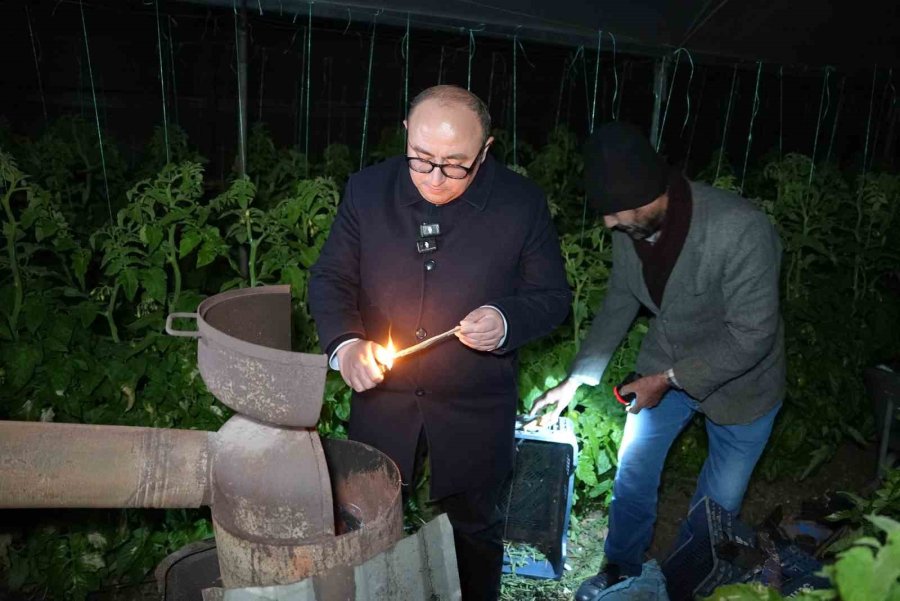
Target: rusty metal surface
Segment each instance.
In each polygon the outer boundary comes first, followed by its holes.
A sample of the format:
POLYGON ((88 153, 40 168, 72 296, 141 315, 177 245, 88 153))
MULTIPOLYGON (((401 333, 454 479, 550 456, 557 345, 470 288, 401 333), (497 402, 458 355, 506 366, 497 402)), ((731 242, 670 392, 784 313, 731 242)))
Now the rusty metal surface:
MULTIPOLYGON (((253 541, 233 534, 219 522, 214 511, 214 522, 223 583, 227 587, 262 586, 291 583, 307 577, 325 573, 337 567, 359 565, 390 547, 402 537, 402 514, 399 470, 386 456, 368 446, 350 441, 324 440, 323 446, 331 478, 338 535, 309 541, 304 544, 272 544, 253 541)), ((345 570, 351 579, 353 572, 345 570)))
POLYGON ((216 436, 213 475, 213 493, 212 514, 217 523, 234 535, 252 541, 263 543, 295 542, 334 536, 334 521, 332 495, 328 470, 319 436, 315 430, 275 427, 236 414, 221 428, 216 436))
POLYGON ((327 361, 324 355, 290 352, 291 320, 290 286, 265 286, 226 292, 206 299, 198 306, 198 360, 200 372, 210 392, 223 403, 237 412, 265 422, 294 427, 314 427, 318 420, 323 398, 327 361))
POLYGON ((210 433, 206 432, 113 426, 0 421, 0 507, 51 507, 110 508, 114 507, 179 508, 198 507, 209 502, 210 433))

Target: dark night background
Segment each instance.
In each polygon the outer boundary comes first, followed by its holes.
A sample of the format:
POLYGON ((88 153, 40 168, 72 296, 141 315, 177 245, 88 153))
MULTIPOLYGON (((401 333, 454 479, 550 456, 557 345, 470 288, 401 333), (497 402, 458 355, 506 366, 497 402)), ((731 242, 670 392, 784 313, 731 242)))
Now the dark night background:
MULTIPOLYGON (((826 89, 816 157, 825 158, 835 132, 831 158, 860 164, 870 103, 873 99, 870 145, 872 159, 893 165, 896 155, 896 93, 890 68, 896 57, 896 5, 865 15, 854 10, 850 23, 820 5, 813 16, 802 2, 793 4, 794 21, 810 24, 806 31, 796 29, 784 12, 732 4, 719 9, 699 33, 689 35, 687 47, 695 51, 693 77, 687 54, 681 52, 663 134, 662 149, 673 163, 686 162, 691 175, 708 163, 721 143, 733 76, 737 74, 731 118, 726 139, 727 155, 738 173, 743 163, 756 87, 757 57, 764 60, 749 164, 775 148, 812 155, 827 65, 834 65, 826 89), (686 123, 688 90, 692 110, 686 123)), ((231 8, 181 2, 159 2, 168 119, 185 129, 192 144, 211 161, 206 171, 213 177, 227 177, 236 149, 235 15, 231 8)), ((5 1, 0 9, 3 57, 0 116, 15 133, 36 136, 48 118, 77 113, 94 122, 88 60, 85 53, 79 2, 28 2, 5 1)), ((121 146, 125 157, 134 160, 163 119, 154 3, 90 1, 83 4, 101 125, 121 146)), ((357 157, 362 133, 370 38, 376 11, 314 4, 311 70, 310 154, 317 157, 329 143, 345 143, 357 157)), ((516 102, 517 136, 538 147, 558 122, 582 136, 588 132, 596 55, 596 36, 578 53, 583 36, 564 46, 565 35, 550 36, 522 30, 517 61, 516 102)), ((248 3, 248 120, 267 124, 278 146, 303 145, 301 92, 308 5, 292 3, 298 14, 283 6, 260 13, 255 2, 248 3)), ((610 119, 617 76, 621 118, 649 129, 653 103, 653 67, 656 57, 673 49, 634 42, 640 37, 674 41, 671 30, 641 31, 648 23, 639 13, 635 22, 623 21, 617 52, 613 53, 611 36, 603 34, 596 112, 598 123, 610 119)), ((375 36, 367 150, 377 147, 382 133, 400 123, 405 109, 401 14, 380 14, 375 36)), ((416 16, 411 23, 409 95, 439 81, 466 85, 469 45, 469 30, 436 22, 430 31, 428 17, 416 16)), ((512 35, 497 29, 489 33, 476 31, 471 89, 489 103, 496 127, 513 130, 512 35)), ((561 11, 584 10, 590 5, 569 2, 561 11)), ((460 3, 462 14, 476 3, 460 3)))

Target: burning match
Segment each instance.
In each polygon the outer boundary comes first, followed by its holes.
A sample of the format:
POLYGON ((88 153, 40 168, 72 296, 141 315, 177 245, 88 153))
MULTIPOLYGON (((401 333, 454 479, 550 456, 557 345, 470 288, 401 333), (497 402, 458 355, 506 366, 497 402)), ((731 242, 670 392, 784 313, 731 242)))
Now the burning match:
POLYGON ((453 336, 460 330, 460 326, 456 326, 450 330, 399 351, 394 350, 393 342, 389 340, 384 352, 378 352, 377 360, 388 369, 392 367, 394 360, 407 356, 425 349, 441 341, 453 336))

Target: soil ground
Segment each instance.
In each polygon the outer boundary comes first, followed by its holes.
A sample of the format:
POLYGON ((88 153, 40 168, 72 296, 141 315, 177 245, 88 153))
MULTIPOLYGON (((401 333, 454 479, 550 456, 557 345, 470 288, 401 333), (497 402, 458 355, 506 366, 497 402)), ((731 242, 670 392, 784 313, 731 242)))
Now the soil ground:
MULTIPOLYGON (((832 459, 803 481, 788 477, 769 482, 759 478, 752 480, 745 497, 741 519, 755 527, 780 505, 787 516, 799 511, 801 502, 828 492, 851 491, 858 493, 867 489, 875 479, 877 450, 874 444, 864 447, 848 443, 841 447, 832 459)), ((603 542, 606 534, 606 515, 599 510, 574 521, 570 533, 567 564, 570 568, 560 582, 536 580, 508 575, 504 575, 502 599, 506 601, 571 601, 578 586, 582 580, 596 573, 601 563, 603 542)), ((696 476, 688 477, 664 473, 660 494, 658 520, 650 553, 657 560, 663 559, 673 543, 681 522, 687 512, 696 482, 696 476)))

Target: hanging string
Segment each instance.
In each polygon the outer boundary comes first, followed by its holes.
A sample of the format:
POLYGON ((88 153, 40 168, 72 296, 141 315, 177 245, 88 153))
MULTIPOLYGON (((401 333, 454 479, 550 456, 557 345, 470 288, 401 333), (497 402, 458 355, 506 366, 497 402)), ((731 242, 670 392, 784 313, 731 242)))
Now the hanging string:
POLYGON ((685 118, 683 122, 680 135, 683 136, 685 129, 690 118, 691 110, 691 99, 690 94, 694 72, 694 64, 692 56, 688 50, 682 48, 676 49, 676 54, 683 51, 687 54, 691 69, 689 76, 689 79, 686 92, 686 109, 685 118))
POLYGON ((262 63, 260 70, 260 81, 259 94, 258 121, 262 123, 263 117, 264 84, 264 79, 267 56, 266 48, 264 46, 261 50, 262 55, 261 59, 262 63))
POLYGON ((238 117, 239 141, 240 174, 243 175, 246 171, 247 164, 246 159, 246 134, 244 126, 245 120, 245 115, 246 89, 245 90, 246 79, 242 83, 241 72, 241 66, 243 62, 239 26, 239 19, 244 16, 246 11, 242 9, 240 18, 236 9, 236 3, 233 1, 235 42, 236 71, 238 98, 238 117))
POLYGON ((409 57, 410 27, 410 15, 407 13, 406 30, 403 41, 402 54, 404 61, 404 119, 409 109, 409 57))
POLYGON ((702 107, 702 103, 703 101, 708 70, 703 70, 703 78, 701 82, 701 88, 697 105, 693 121, 686 154, 684 171, 687 172, 691 154, 692 146, 697 124, 702 107))
POLYGON ((165 80, 163 64, 162 49, 162 40, 159 16, 158 4, 158 0, 154 0, 157 35, 157 42, 159 62, 159 74, 161 91, 163 122, 163 128, 165 148, 166 164, 170 164, 170 153, 168 132, 167 101, 165 86, 165 80))
POLYGON ((173 39, 172 26, 171 28, 172 17, 167 18, 169 53, 170 72, 171 76, 171 86, 173 101, 174 122, 176 125, 180 124, 178 109, 178 99, 176 81, 176 73, 174 60, 173 39))
POLYGON ((599 79, 599 71, 601 59, 602 39, 602 35, 603 31, 599 29, 598 33, 597 56, 595 66, 593 93, 593 97, 592 101, 590 119, 589 133, 593 133, 594 129, 599 79))
POLYGON ((512 112, 513 146, 512 151, 513 165, 518 166, 517 157, 517 58, 518 36, 516 33, 513 40, 513 64, 512 71, 513 79, 512 102, 512 112))
MULTIPOLYGON (((671 77, 669 90, 667 96, 666 102, 655 145, 655 149, 658 153, 662 140, 672 93, 677 75, 678 68, 680 64, 680 55, 677 55, 676 63, 671 77)), ((661 59, 660 73, 662 73, 664 78, 666 60, 666 56, 661 59)))
POLYGON ((304 25, 303 29, 303 39, 301 49, 301 60, 299 78, 298 111, 296 117, 296 146, 298 150, 301 148, 301 142, 305 129, 304 124, 305 90, 306 82, 307 38, 309 31, 304 25))
POLYGON ((437 85, 442 85, 443 68, 444 58, 444 53, 445 49, 443 45, 441 47, 441 51, 439 63, 439 69, 437 85))
POLYGON ((872 115, 874 104, 874 96, 876 84, 877 72, 877 65, 876 63, 873 73, 872 88, 870 96, 870 104, 866 128, 866 133, 864 149, 864 156, 862 168, 862 172, 863 184, 866 176, 869 142, 869 138, 872 115))
POLYGON ((624 95, 625 85, 628 75, 630 75, 632 70, 632 63, 630 60, 626 60, 623 65, 622 70, 622 76, 620 81, 618 94, 619 94, 618 104, 616 110, 616 119, 618 120, 621 107, 624 95))
POLYGON ((825 162, 829 163, 833 147, 841 109, 843 104, 844 96, 844 91, 846 80, 846 75, 841 80, 838 104, 836 110, 831 133, 828 150, 826 156, 825 162))
POLYGON ((728 103, 722 137, 722 142, 717 163, 717 165, 713 183, 719 178, 722 160, 725 153, 725 146, 727 131, 729 123, 731 110, 734 94, 735 86, 737 75, 737 63, 734 67, 730 94, 728 103))
POLYGON ((475 41, 474 34, 473 30, 469 29, 468 57, 467 84, 467 90, 471 91, 472 62, 475 52, 475 41))
POLYGON ((306 40, 307 41, 306 56, 306 90, 305 113, 304 135, 305 139, 304 144, 304 154, 306 158, 306 163, 305 177, 309 177, 309 149, 310 115, 311 110, 310 101, 312 53, 311 55, 312 30, 312 20, 313 2, 309 2, 308 7, 308 20, 306 40))
POLYGON ((783 158, 783 92, 783 65, 779 67, 779 86, 780 90, 779 95, 779 159, 783 158))
POLYGON ((568 67, 571 56, 565 56, 563 64, 563 68, 561 72, 560 84, 558 96, 558 100, 555 121, 555 127, 559 126, 561 111, 564 88, 568 77, 568 67))
POLYGON ((760 102, 759 89, 761 76, 762 62, 758 60, 758 68, 751 115, 748 133, 747 144, 741 179, 740 189, 743 195, 744 190, 744 186, 753 135, 753 126, 758 110, 760 102))
MULTIPOLYGON (((877 74, 877 62, 873 71, 873 76, 870 97, 870 103, 866 126, 866 130, 862 168, 856 203, 857 207, 857 218, 854 231, 857 242, 861 242, 861 235, 860 230, 863 216, 862 201, 867 175, 867 164, 869 144, 869 138, 874 102, 877 74)), ((857 285, 859 276, 861 254, 857 252, 854 270, 854 278, 853 282, 854 294, 854 312, 858 296, 858 289, 857 285)))
POLYGON ((488 109, 490 112, 492 101, 493 82, 494 80, 495 68, 497 53, 492 51, 491 60, 491 67, 489 79, 488 101, 487 104, 488 109))
POLYGON ((618 111, 616 105, 619 84, 618 79, 618 75, 616 67, 616 43, 615 36, 610 32, 607 33, 611 37, 612 43, 612 66, 614 77, 614 91, 611 106, 611 115, 613 120, 618 120, 618 111))
POLYGON ((112 225, 113 219, 106 166, 104 149, 99 117, 99 113, 92 69, 88 38, 82 0, 79 0, 79 4, 83 29, 83 36, 88 66, 89 76, 91 87, 98 140, 102 171, 103 173, 108 210, 110 222, 112 225))
POLYGON ((586 52, 582 54, 582 60, 581 62, 584 86, 586 115, 587 121, 587 127, 589 131, 591 124, 590 121, 591 110, 590 95, 590 87, 587 73, 586 52))
MULTIPOLYGON (((884 110, 889 112, 895 101, 895 92, 893 84, 893 68, 889 68, 888 75, 883 91, 881 100, 879 104, 879 117, 884 110), (892 90, 892 98, 894 98, 886 110, 885 107, 884 109, 887 96, 888 87, 892 90)), ((878 142, 880 137, 881 127, 884 119, 880 117, 877 123, 873 139, 872 151, 869 169, 871 169, 871 161, 874 161, 878 142)))
POLYGON ((822 122, 824 118, 823 109, 830 76, 831 67, 826 67, 823 82, 823 87, 820 99, 820 105, 819 110, 812 154, 810 172, 808 177, 807 194, 808 194, 813 179, 815 168, 815 159, 817 150, 817 146, 822 122))
POLYGON ((373 67, 374 47, 378 17, 382 11, 380 10, 374 15, 370 42, 368 68, 365 97, 362 136, 360 152, 359 169, 363 169, 366 149, 369 111, 370 105, 370 93, 373 67))
POLYGON ((28 4, 26 1, 25 6, 26 19, 28 26, 36 71, 37 79, 45 124, 48 124, 48 115, 41 74, 32 25, 29 11, 28 4))
POLYGON ((668 112, 680 62, 682 52, 687 53, 691 68, 686 94, 686 101, 687 109, 681 132, 682 136, 690 115, 691 108, 690 95, 690 91, 694 70, 693 58, 685 48, 678 48, 674 54, 677 57, 675 67, 673 71, 662 120, 660 127, 655 150, 659 151, 667 119, 668 112))

